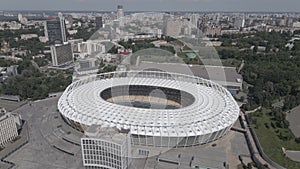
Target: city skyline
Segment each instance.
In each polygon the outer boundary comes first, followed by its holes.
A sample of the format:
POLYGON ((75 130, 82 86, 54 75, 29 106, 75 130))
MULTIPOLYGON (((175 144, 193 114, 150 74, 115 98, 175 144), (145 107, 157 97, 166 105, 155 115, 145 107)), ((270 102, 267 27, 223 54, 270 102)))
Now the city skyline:
POLYGON ((56 10, 95 11, 115 11, 117 4, 124 5, 124 10, 127 11, 195 11, 199 12, 204 11, 214 11, 237 12, 296 12, 300 11, 300 1, 294 0, 280 1, 282 0, 265 0, 261 1, 257 0, 248 1, 242 0, 221 0, 223 1, 215 0, 154 0, 150 1, 144 0, 119 0, 115 1, 101 0, 67 0, 61 1, 55 0, 51 1, 41 0, 28 0, 24 1, 10 0, 0 0, 1 5, 0 10, 56 10))

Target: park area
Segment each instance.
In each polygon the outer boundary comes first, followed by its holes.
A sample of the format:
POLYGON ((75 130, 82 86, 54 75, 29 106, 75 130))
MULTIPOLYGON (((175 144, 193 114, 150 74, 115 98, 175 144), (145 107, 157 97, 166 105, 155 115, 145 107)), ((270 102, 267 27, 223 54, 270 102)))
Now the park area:
MULTIPOLYGON (((290 150, 300 151, 300 144, 296 142, 296 138, 290 129, 292 129, 298 126, 299 120, 298 122, 300 116, 298 112, 297 114, 299 117, 294 117, 290 124, 290 128, 285 125, 281 124, 286 122, 278 120, 277 115, 274 115, 273 111, 269 109, 263 109, 259 111, 249 115, 252 121, 254 129, 262 147, 264 152, 270 159, 284 167, 290 169, 300 169, 300 162, 296 162, 292 160, 285 156, 283 149, 290 150)), ((285 120, 285 115, 284 118, 285 120)))

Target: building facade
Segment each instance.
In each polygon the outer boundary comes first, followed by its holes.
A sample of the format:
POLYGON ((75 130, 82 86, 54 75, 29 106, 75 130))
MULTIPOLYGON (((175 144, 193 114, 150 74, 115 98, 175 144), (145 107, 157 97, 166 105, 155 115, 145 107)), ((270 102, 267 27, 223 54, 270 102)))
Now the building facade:
POLYGON ((100 17, 96 17, 95 19, 96 29, 97 30, 103 27, 103 19, 100 15, 100 17))
POLYGON ((121 128, 130 130, 132 145, 143 145, 157 147, 185 147, 208 143, 218 139, 226 135, 239 116, 239 108, 236 102, 228 90, 215 82, 197 77, 182 74, 153 71, 129 71, 127 72, 113 72, 101 74, 73 82, 65 91, 58 101, 58 109, 67 123, 76 129, 83 132, 88 130, 93 125, 100 125, 121 128), (152 96, 154 90, 162 91, 163 95, 152 96))
POLYGON ((123 20, 124 16, 123 6, 122 5, 118 5, 117 8, 117 18, 119 21, 119 26, 123 27, 124 25, 124 18, 123 20))
POLYGON ((117 169, 127 169, 129 165, 130 154, 131 150, 130 141, 130 136, 127 130, 122 131, 116 128, 108 128, 104 127, 104 128, 97 126, 91 126, 85 133, 86 137, 81 139, 82 152, 83 164, 86 169, 101 169, 105 168, 110 169, 110 168, 117 169))
POLYGON ((46 24, 47 32, 49 43, 53 45, 56 44, 61 44, 67 41, 66 34, 65 20, 62 16, 55 19, 47 21, 46 24))
POLYGON ((6 112, 6 110, 2 108, 1 110, 0 108, 0 147, 5 147, 6 144, 14 140, 18 135, 17 125, 16 120, 17 117, 16 117, 10 113, 6 112))
POLYGON ((181 22, 179 18, 176 18, 171 17, 167 18, 164 19, 166 19, 164 25, 165 23, 164 28, 165 26, 164 31, 164 35, 168 36, 175 37, 179 36, 181 32, 181 22))
POLYGON ((55 66, 61 66, 70 64, 74 62, 73 58, 73 54, 71 46, 71 44, 65 44, 63 45, 54 45, 50 47, 51 49, 52 65, 55 66))

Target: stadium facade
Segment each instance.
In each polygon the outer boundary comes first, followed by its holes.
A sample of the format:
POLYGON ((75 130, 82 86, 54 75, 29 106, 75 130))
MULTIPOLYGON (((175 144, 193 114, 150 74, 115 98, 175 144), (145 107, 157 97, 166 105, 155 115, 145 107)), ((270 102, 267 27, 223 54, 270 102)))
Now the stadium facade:
POLYGON ((239 116, 239 107, 229 91, 220 85, 209 80, 198 77, 180 74, 154 71, 127 71, 123 72, 113 72, 101 74, 82 80, 74 82, 67 88, 59 100, 58 105, 58 109, 66 121, 73 127, 83 132, 93 125, 97 125, 105 127, 114 127, 120 129, 125 129, 130 131, 131 144, 136 145, 142 145, 158 147, 183 147, 209 143, 226 135, 239 116))

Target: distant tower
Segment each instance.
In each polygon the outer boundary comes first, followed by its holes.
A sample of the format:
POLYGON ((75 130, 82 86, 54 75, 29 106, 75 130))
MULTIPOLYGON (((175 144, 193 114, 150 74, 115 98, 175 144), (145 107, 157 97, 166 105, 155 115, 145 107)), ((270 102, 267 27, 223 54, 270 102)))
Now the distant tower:
POLYGON ((47 25, 48 38, 51 45, 58 44, 62 44, 67 41, 66 35, 66 31, 65 20, 61 13, 59 13, 57 18, 56 19, 47 21, 46 25, 47 25))
POLYGON ((59 12, 58 15, 60 23, 61 31, 63 43, 67 41, 66 34, 66 32, 65 19, 62 14, 62 13, 59 12))
POLYGON ((121 28, 123 26, 124 26, 123 16, 124 18, 123 6, 122 5, 118 5, 117 8, 117 19, 119 20, 121 28))
POLYGON ((191 23, 195 28, 197 25, 198 20, 199 16, 197 14, 192 14, 190 17, 191 23))
POLYGON ((96 25, 96 30, 98 30, 103 27, 103 18, 101 17, 96 17, 95 21, 96 25))
POLYGON ((243 16, 243 18, 239 17, 237 18, 236 18, 234 23, 234 27, 238 29, 245 27, 245 20, 243 16))
POLYGON ((19 13, 18 16, 18 21, 21 21, 23 17, 21 13, 19 13))

